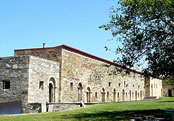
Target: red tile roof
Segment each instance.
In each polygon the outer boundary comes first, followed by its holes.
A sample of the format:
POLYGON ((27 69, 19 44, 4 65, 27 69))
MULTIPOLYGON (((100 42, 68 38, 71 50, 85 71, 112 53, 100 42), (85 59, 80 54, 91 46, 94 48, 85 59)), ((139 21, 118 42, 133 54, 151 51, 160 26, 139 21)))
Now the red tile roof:
POLYGON ((14 51, 18 51, 33 50, 49 49, 58 48, 62 48, 70 51, 75 52, 82 55, 95 59, 100 61, 105 62, 109 64, 115 65, 115 66, 126 69, 132 72, 139 73, 137 74, 142 74, 143 76, 143 73, 126 67, 123 67, 123 66, 108 60, 98 57, 88 53, 82 51, 71 47, 66 45, 59 45, 61 46, 52 47, 42 48, 38 48, 24 49, 19 49, 14 51))

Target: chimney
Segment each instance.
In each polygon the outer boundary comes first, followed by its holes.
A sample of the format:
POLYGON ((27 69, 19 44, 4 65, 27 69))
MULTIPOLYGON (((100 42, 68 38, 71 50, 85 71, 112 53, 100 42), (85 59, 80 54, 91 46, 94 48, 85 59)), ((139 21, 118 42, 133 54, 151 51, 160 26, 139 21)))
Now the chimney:
POLYGON ((43 43, 43 48, 45 48, 45 44, 47 43, 43 43))

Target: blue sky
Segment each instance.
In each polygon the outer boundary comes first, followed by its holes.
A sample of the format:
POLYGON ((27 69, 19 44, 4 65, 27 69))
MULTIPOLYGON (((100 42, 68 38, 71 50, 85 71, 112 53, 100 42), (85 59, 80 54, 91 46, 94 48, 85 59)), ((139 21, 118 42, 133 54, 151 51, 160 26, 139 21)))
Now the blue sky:
POLYGON ((113 60, 115 58, 115 54, 111 52, 105 52, 104 46, 108 45, 112 47, 117 46, 117 43, 108 41, 106 40, 112 38, 111 33, 97 27, 108 22, 109 22, 109 10, 113 5, 117 6, 117 0, 1 0, 0 3, 0 56, 12 56, 14 53, 14 49, 35 48, 42 47, 42 43, 45 42, 47 47, 57 46, 63 44, 65 44, 89 53, 109 60, 113 60))

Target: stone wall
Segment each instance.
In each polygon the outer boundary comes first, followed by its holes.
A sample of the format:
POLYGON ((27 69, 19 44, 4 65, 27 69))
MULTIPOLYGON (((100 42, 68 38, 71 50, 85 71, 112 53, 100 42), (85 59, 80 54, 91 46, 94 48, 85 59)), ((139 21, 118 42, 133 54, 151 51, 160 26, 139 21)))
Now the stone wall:
POLYGON ((49 102, 49 84, 51 79, 54 79, 55 83, 54 87, 55 89, 55 94, 54 92, 55 98, 54 102, 58 102, 59 77, 59 63, 57 62, 52 61, 44 59, 38 57, 30 56, 29 69, 29 86, 28 91, 29 89, 28 96, 28 103, 38 103, 49 102), (43 85, 40 85, 40 83, 43 83, 43 85), (40 87, 41 86, 43 87, 40 87))
POLYGON ((48 106, 53 105, 53 110, 54 112, 58 111, 71 110, 77 109, 80 108, 80 104, 70 103, 57 103, 53 104, 49 104, 48 106))
POLYGON ((24 107, 23 108, 23 113, 40 113, 41 111, 41 104, 39 103, 26 103, 24 107))
POLYGON ((79 95, 82 95, 82 100, 84 102, 104 102, 134 100, 140 100, 144 98, 144 76, 133 72, 126 74, 125 69, 120 72, 120 68, 116 68, 114 65, 109 66, 109 64, 78 54, 64 49, 62 51, 62 84, 62 94, 61 96, 62 102, 79 102, 81 99, 79 99, 79 95), (82 91, 80 90, 79 83, 81 83, 82 87, 82 91), (73 89, 72 87, 73 84, 73 89))
POLYGON ((26 104, 28 101, 28 79, 29 61, 29 56, 23 56, 19 57, 8 57, 0 58, 0 103, 5 102, 11 102, 18 101, 22 101, 22 105, 26 104), (3 89, 3 86, 6 86, 2 83, 5 81, 9 81, 10 83, 10 88, 8 89, 3 89))
POLYGON ((59 97, 60 97, 61 89, 61 71, 62 55, 62 50, 61 48, 57 48, 53 47, 54 48, 45 48, 31 49, 15 50, 14 53, 15 56, 28 55, 30 55, 46 59, 54 61, 60 63, 59 66, 59 71, 58 69, 59 73, 59 87, 56 87, 59 89, 59 93, 58 98, 59 98, 58 101, 59 99, 59 103, 61 99, 59 97))
POLYGON ((57 62, 52 61, 32 56, 17 56, 15 57, 8 57, 0 58, 0 103, 22 101, 22 112, 25 113, 36 112, 40 112, 40 104, 46 102, 44 103, 49 102, 49 83, 53 83, 50 81, 55 81, 53 87, 55 89, 54 94, 54 102, 58 102, 59 72, 59 63, 57 62), (5 83, 4 85, 4 81, 6 81, 10 82, 10 88, 8 89, 4 89, 5 83), (43 87, 40 87, 40 82, 43 82, 43 87))

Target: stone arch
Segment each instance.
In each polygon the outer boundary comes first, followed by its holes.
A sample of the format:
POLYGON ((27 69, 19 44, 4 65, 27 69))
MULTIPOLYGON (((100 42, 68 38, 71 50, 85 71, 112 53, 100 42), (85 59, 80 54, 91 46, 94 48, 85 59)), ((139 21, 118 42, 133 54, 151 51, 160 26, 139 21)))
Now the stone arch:
POLYGON ((91 91, 90 87, 87 87, 86 98, 87 102, 91 102, 91 96, 90 98, 91 92, 91 91))
POLYGON ((81 82, 79 82, 78 85, 78 101, 82 101, 82 91, 83 87, 81 82))
POLYGON ((102 93, 101 91, 102 97, 102 102, 105 102, 105 93, 106 95, 105 90, 106 89, 102 88, 102 93))
POLYGON ((116 89, 114 87, 113 92, 113 102, 116 102, 116 89))
POLYGON ((52 76, 49 80, 49 103, 54 103, 55 101, 55 95, 56 91, 55 90, 56 86, 56 82, 54 78, 52 76))

